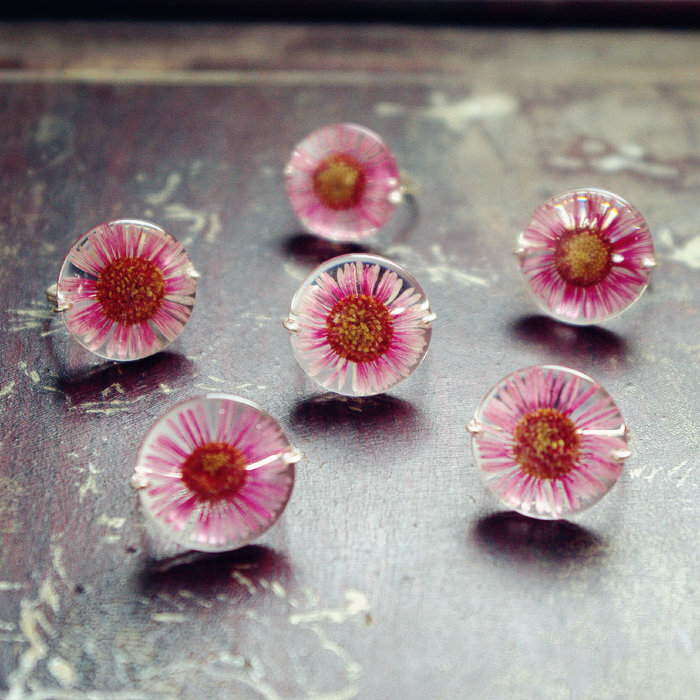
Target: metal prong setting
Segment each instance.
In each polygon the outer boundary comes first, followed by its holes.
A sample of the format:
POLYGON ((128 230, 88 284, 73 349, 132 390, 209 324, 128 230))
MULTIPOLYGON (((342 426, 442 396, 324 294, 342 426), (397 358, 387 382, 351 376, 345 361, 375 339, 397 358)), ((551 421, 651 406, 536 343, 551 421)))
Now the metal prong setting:
POLYGON ((420 324, 425 327, 430 327, 437 318, 437 314, 430 312, 421 319, 420 324))
POLYGON ((613 460, 621 462, 630 457, 633 453, 628 449, 618 449, 612 451, 610 456, 613 460))
POLYGON ((409 197, 414 198, 418 196, 420 187, 417 179, 411 175, 401 170, 400 175, 400 187, 403 197, 409 197))
POLYGON ((475 418, 468 423, 467 428, 470 433, 475 434, 482 432, 483 428, 483 424, 475 418))
POLYGON ((141 489, 145 488, 150 485, 150 480, 143 475, 137 473, 132 476, 130 480, 130 486, 135 489, 141 489))
POLYGON ((282 460, 289 464, 296 464, 303 459, 303 454, 297 447, 291 446, 282 456, 282 460))
POLYGON ((400 172, 400 180, 397 187, 388 194, 388 201, 393 204, 398 205, 406 199, 409 198, 415 199, 419 192, 419 188, 418 181, 412 176, 404 172, 400 172))
POLYGON ((288 332, 292 334, 297 334, 300 330, 300 326, 298 322, 290 317, 283 321, 283 325, 288 332))
MULTIPOLYGON (((291 446, 283 454, 274 454, 250 464, 246 465, 246 470, 251 471, 267 465, 276 461, 280 460, 288 464, 295 464, 302 460, 304 455, 298 448, 291 446)), ((139 473, 135 473, 130 480, 130 485, 133 489, 138 490, 148 487, 151 482, 147 477, 139 473)))
POLYGON ((58 284, 54 283, 45 290, 46 299, 51 306, 54 313, 58 313, 63 312, 72 307, 70 304, 58 304, 58 298, 57 285, 58 284))

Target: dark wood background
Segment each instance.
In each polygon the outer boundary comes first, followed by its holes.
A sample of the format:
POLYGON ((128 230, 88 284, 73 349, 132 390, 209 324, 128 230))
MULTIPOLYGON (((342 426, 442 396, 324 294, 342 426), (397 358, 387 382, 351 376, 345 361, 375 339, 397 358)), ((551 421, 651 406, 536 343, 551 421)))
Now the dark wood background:
POLYGON ((700 265, 700 38, 696 32, 517 30, 324 25, 96 24, 0 24, 0 651, 0 692, 11 698, 523 698, 695 698, 700 694, 698 582, 698 269, 700 265), (357 401, 322 393, 298 368, 281 324, 296 287, 315 265, 348 248, 326 244, 300 231, 287 203, 281 171, 294 143, 318 126, 341 120, 360 122, 383 135, 403 167, 422 183, 417 208, 403 207, 386 230, 360 247, 402 263, 422 282, 438 316, 428 357, 413 377, 389 394, 357 401), (128 482, 138 445, 147 428, 171 403, 208 390, 244 394, 275 415, 304 454, 291 502, 278 524, 254 546, 224 555, 184 554, 148 534, 128 482), (630 427, 633 455, 613 492, 575 522, 543 523, 504 512, 485 489, 473 465, 465 425, 485 392, 507 372, 543 361, 568 365, 594 375, 616 399, 630 427), (202 276, 192 320, 168 352, 129 365, 104 363, 74 344, 42 298, 72 240, 93 225, 116 216, 152 219, 183 241, 202 276), (642 301, 605 327, 569 328, 536 314, 511 257, 516 234, 542 199, 573 186, 609 188, 641 208, 654 234, 660 264, 642 301))

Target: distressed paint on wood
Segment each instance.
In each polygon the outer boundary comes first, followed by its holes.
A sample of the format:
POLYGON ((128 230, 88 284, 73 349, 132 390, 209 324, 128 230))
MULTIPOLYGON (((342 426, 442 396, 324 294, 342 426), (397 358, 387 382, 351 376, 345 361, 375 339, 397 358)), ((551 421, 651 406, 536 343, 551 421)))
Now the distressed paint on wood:
POLYGON ((700 43, 696 34, 535 32, 374 27, 79 25, 0 25, 0 297, 3 301, 0 328, 0 688, 11 698, 261 697, 265 698, 482 697, 526 698, 691 697, 698 693, 697 400, 700 161, 700 43), (412 378, 391 394, 357 401, 321 393, 297 368, 281 323, 294 290, 316 264, 347 249, 301 233, 285 200, 281 171, 292 145, 315 127, 337 120, 358 121, 381 133, 421 187, 415 210, 404 206, 385 232, 353 249, 383 253, 407 267, 424 285, 439 316, 428 358, 412 378), (140 438, 153 420, 171 403, 207 390, 236 392, 257 401, 278 418, 305 454, 287 513, 257 545, 219 557, 179 552, 146 530, 127 482, 140 438), (604 501, 573 523, 532 522, 499 510, 475 474, 464 426, 485 391, 507 372, 538 361, 572 365, 598 378, 618 402, 630 427, 634 453, 620 482, 604 501), (94 223, 116 217, 152 218, 184 242, 202 276, 192 322, 168 351, 134 364, 105 364, 77 347, 42 301, 71 241, 94 223), (517 232, 542 198, 580 184, 615 190, 643 210, 655 235, 660 263, 650 289, 636 307, 603 328, 572 328, 535 314, 510 256, 517 232))

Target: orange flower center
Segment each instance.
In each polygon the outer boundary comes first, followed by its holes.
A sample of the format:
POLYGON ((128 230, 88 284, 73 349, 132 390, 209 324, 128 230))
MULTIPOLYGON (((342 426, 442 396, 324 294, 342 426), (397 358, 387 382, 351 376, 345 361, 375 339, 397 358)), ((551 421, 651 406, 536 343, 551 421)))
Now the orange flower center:
POLYGON ((130 326, 151 319, 159 309, 165 296, 165 280, 163 274, 152 261, 135 257, 120 257, 108 263, 98 276, 96 283, 96 299, 106 317, 115 322, 126 326, 130 326))
POLYGON ((557 479, 569 473, 575 466, 580 454, 581 439, 572 420, 557 409, 549 408, 539 408, 520 419, 515 428, 513 439, 513 451, 517 464, 530 476, 541 479, 557 479))
POLYGON ((335 353, 343 358, 356 363, 365 363, 370 362, 384 355, 389 348, 393 335, 393 320, 386 306, 381 302, 368 295, 360 294, 353 294, 337 302, 326 319, 326 334, 328 342, 335 353))
POLYGON ((358 204, 364 191, 366 182, 365 170, 361 163, 351 156, 343 154, 332 154, 324 159, 317 167, 313 174, 313 189, 319 200, 327 207, 336 210, 347 210, 358 204))
POLYGON ((558 241, 554 256, 554 264, 561 277, 572 285, 586 287, 596 284, 603 280, 609 272, 612 265, 611 244, 600 231, 585 229, 581 230, 567 231, 558 241))
POLYGON ((246 468, 247 462, 242 452, 232 445, 221 442, 211 442, 199 446, 189 455, 181 467, 182 480, 189 490, 196 494, 203 500, 210 501, 217 501, 234 496, 242 487, 246 479, 246 468))

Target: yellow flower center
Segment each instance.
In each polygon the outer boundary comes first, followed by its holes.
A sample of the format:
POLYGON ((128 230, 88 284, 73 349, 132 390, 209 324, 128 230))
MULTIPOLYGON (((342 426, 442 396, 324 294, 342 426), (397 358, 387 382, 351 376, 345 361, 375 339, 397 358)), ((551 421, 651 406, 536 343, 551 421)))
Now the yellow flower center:
POLYGON ((344 154, 332 154, 324 159, 317 167, 313 175, 313 189, 319 200, 326 206, 335 210, 346 210, 351 208, 359 202, 364 191, 366 182, 365 170, 361 163, 352 157, 344 154))
POLYGON ((385 304, 368 295, 360 294, 353 294, 337 302, 326 319, 326 333, 328 342, 335 353, 343 358, 356 363, 365 363, 370 362, 384 355, 390 346, 393 335, 393 320, 385 304))
POLYGON ((587 287, 598 283, 606 277, 612 265, 611 246, 606 237, 599 231, 586 229, 567 232, 559 239, 554 255, 555 267, 564 280, 575 286, 587 287))
POLYGON ((152 261, 136 257, 120 257, 108 263, 98 276, 96 283, 96 299, 106 317, 115 322, 126 326, 130 326, 148 320, 154 316, 160 307, 165 296, 165 280, 163 274, 152 261))
POLYGON ((181 467, 182 480, 189 490, 196 494, 200 499, 213 502, 232 497, 241 489, 246 479, 246 460, 243 454, 235 447, 226 443, 218 442, 211 442, 197 447, 187 458, 181 467))
POLYGON ((516 463, 530 476, 540 479, 557 479, 569 473, 575 466, 580 454, 581 438, 572 420, 557 409, 549 408, 539 408, 520 419, 515 428, 513 439, 513 451, 516 463))

